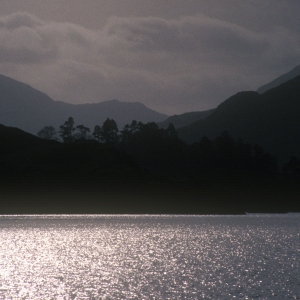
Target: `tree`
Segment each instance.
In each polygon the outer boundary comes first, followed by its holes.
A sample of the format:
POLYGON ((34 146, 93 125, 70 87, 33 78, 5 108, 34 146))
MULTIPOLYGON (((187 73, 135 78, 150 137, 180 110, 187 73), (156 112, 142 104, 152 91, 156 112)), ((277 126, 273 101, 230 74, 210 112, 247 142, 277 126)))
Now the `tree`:
POLYGON ((173 123, 169 123, 168 128, 166 130, 167 136, 171 138, 177 138, 177 132, 175 128, 173 123))
POLYGON ((84 139, 84 140, 88 138, 89 136, 90 129, 89 128, 84 126, 85 125, 79 125, 75 128, 78 130, 78 139, 84 139))
POLYGON ((37 136, 44 139, 55 140, 57 139, 57 133, 54 127, 52 126, 45 126, 44 128, 40 130, 37 134, 37 136))
POLYGON ((75 129, 74 126, 74 119, 71 117, 69 117, 67 121, 62 125, 60 126, 60 130, 59 132, 60 136, 64 142, 72 142, 74 139, 73 133, 75 129))
POLYGON ((139 130, 139 123, 135 120, 133 120, 131 124, 126 124, 121 132, 121 139, 123 143, 129 143, 129 142, 133 137, 139 130))
POLYGON ((256 170, 259 174, 264 174, 264 175, 268 174, 275 173, 278 171, 277 159, 269 154, 270 153, 266 153, 262 147, 257 145, 254 145, 253 150, 254 154, 253 157, 256 170))
POLYGON ((101 129, 101 140, 108 144, 113 144, 118 142, 118 131, 117 123, 112 119, 107 118, 104 122, 101 129))
POLYGON ((96 141, 97 139, 98 143, 101 139, 101 127, 98 125, 97 124, 94 128, 94 130, 92 134, 92 135, 96 141))
POLYGON ((293 156, 289 158, 289 160, 283 167, 283 173, 289 176, 290 177, 296 178, 300 178, 300 161, 297 157, 293 156))

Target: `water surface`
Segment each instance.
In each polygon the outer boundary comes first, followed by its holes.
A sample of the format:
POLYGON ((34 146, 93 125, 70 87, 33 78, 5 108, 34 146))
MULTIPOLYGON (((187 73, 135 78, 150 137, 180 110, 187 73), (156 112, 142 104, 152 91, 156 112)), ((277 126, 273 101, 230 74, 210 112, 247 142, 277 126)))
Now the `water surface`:
POLYGON ((0 299, 191 299, 300 299, 300 214, 282 215, 212 216, 112 216, 108 215, 54 216, 0 216, 0 299))

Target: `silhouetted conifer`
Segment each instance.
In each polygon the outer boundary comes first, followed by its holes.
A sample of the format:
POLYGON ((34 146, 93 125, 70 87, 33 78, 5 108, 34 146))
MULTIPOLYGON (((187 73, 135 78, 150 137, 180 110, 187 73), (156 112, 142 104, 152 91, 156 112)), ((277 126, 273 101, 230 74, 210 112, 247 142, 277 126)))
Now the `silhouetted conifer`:
POLYGON ((107 118, 104 122, 101 128, 101 140, 105 142, 107 144, 114 144, 118 142, 118 131, 119 133, 118 127, 116 122, 112 119, 107 118))
POLYGON ((59 133, 61 138, 62 138, 63 142, 72 142, 74 139, 73 133, 75 129, 74 126, 74 119, 71 117, 69 117, 67 121, 62 125, 61 124, 59 133))

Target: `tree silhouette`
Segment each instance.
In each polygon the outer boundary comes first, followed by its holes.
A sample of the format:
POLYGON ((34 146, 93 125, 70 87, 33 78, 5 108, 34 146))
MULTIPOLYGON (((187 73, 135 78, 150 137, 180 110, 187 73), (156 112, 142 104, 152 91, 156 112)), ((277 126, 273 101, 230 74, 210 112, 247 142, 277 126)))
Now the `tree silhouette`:
POLYGON ((44 139, 55 140, 57 139, 57 133, 54 127, 52 126, 45 126, 44 128, 40 130, 37 134, 37 136, 44 139))
POLYGON ((137 163, 142 166, 145 170, 149 171, 153 174, 160 176, 172 178, 178 178, 183 176, 183 172, 186 164, 186 150, 187 146, 180 140, 176 137, 175 133, 172 129, 172 125, 170 126, 170 130, 159 128, 155 122, 150 122, 146 124, 139 122, 133 121, 130 125, 126 124, 121 132, 121 142, 118 147, 133 156, 137 163))
POLYGON ((89 136, 90 129, 89 128, 84 126, 85 125, 79 125, 75 128, 78 130, 78 139, 84 139, 84 140, 88 138, 89 136))
POLYGON ((118 142, 118 131, 117 123, 112 119, 107 118, 104 122, 101 129, 101 140, 105 142, 107 144, 114 144, 118 142))
POLYGON ((123 143, 127 144, 131 141, 134 136, 139 130, 139 126, 140 122, 139 123, 135 120, 133 120, 131 124, 126 124, 121 132, 121 139, 123 143))
POLYGON ((69 117, 67 121, 62 125, 61 124, 59 134, 63 141, 64 142, 72 142, 74 139, 73 133, 75 129, 74 126, 74 119, 71 117, 69 117))
POLYGON ((92 134, 92 135, 96 141, 97 139, 98 143, 101 139, 101 127, 98 125, 97 124, 94 128, 94 130, 92 134))
POLYGON ((166 130, 167 136, 171 138, 177 138, 177 132, 173 123, 169 123, 168 128, 166 130))
POLYGON ((253 150, 254 154, 253 159, 254 159, 254 163, 257 174, 263 175, 275 173, 278 171, 278 167, 276 158, 272 156, 268 153, 266 153, 262 147, 257 145, 254 145, 253 150))

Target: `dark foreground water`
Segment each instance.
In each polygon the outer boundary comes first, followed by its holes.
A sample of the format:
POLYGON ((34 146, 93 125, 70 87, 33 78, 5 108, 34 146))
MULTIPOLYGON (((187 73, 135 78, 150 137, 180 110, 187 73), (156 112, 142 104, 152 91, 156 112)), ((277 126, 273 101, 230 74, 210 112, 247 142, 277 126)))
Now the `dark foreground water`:
POLYGON ((300 299, 300 214, 282 215, 209 216, 83 216, 0 216, 0 299, 182 299, 300 299))

